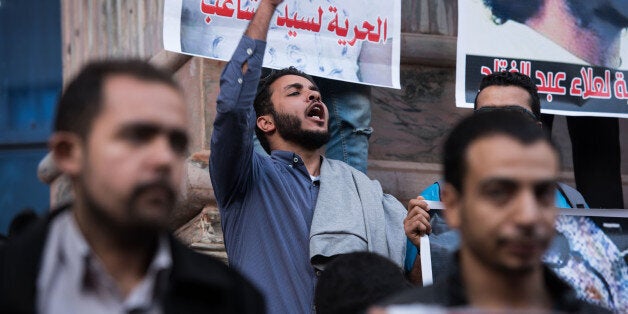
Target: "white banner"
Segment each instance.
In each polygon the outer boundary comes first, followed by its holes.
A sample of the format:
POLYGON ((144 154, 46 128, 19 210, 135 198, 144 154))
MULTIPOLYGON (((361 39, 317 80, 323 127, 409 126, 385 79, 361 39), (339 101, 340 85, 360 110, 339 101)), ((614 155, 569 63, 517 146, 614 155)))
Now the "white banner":
MULTIPOLYGON (((286 0, 278 6, 271 21, 263 66, 276 69, 293 66, 311 75, 370 85, 400 88, 399 75, 400 53, 400 15, 401 1, 331 0, 286 0)), ((164 8, 164 24, 163 35, 165 50, 226 61, 230 59, 260 0, 166 0, 164 8)))

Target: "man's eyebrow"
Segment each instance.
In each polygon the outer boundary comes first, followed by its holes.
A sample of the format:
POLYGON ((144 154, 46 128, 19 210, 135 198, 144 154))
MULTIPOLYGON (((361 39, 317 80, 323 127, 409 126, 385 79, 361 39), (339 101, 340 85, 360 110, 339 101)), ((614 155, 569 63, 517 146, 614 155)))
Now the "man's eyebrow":
POLYGON ((149 122, 136 122, 132 122, 125 123, 118 129, 122 133, 127 132, 140 131, 154 133, 158 133, 162 132, 169 133, 178 133, 187 134, 186 130, 178 127, 172 128, 162 126, 149 122))
POLYGON ((141 130, 145 131, 158 132, 161 128, 156 125, 151 123, 145 122, 128 122, 121 125, 120 130, 124 132, 125 131, 130 131, 141 130))
POLYGON ((299 83, 292 83, 294 84, 290 84, 284 87, 284 91, 288 90, 292 88, 298 89, 300 89, 298 90, 303 89, 303 85, 299 83))
MULTIPOLYGON (((292 88, 299 89, 299 90, 304 88, 304 85, 300 83, 294 83, 288 85, 283 88, 285 90, 283 91, 288 90, 292 88)), ((309 84, 308 89, 314 91, 319 91, 319 88, 315 85, 310 85, 309 84)))
MULTIPOLYGON (((518 185, 521 183, 516 180, 508 178, 499 177, 495 177, 493 178, 488 178, 479 182, 479 185, 483 187, 488 185, 491 184, 507 184, 518 185)), ((548 178, 546 179, 541 179, 533 181, 532 184, 536 186, 540 185, 555 184, 559 181, 555 178, 548 178)))
POLYGON ((540 186, 541 185, 558 185, 558 179, 552 178, 550 179, 548 179, 538 180, 534 182, 534 185, 540 186))
POLYGON ((517 181, 509 178, 497 177, 493 177, 491 178, 487 178, 478 183, 482 187, 493 184, 504 184, 517 185, 518 183, 517 181))

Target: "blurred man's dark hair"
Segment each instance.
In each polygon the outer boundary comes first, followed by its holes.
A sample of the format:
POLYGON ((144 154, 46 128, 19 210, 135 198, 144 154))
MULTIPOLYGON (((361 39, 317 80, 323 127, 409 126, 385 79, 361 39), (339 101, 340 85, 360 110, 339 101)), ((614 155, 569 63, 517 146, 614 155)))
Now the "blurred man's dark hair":
POLYGON ((161 71, 141 60, 124 60, 108 60, 98 61, 88 64, 71 82, 66 88, 59 101, 54 126, 54 131, 67 131, 79 135, 82 139, 86 139, 90 133, 93 121, 103 107, 102 91, 105 80, 113 75, 127 75, 145 81, 163 83, 179 91, 181 89, 169 72, 161 71))
POLYGON ((531 144, 541 141, 548 143, 559 156, 560 153, 556 145, 529 115, 524 114, 520 111, 504 109, 498 110, 484 111, 480 110, 462 120, 450 133, 445 143, 442 157, 444 168, 444 175, 445 181, 453 185, 456 190, 461 193, 464 191, 462 184, 467 171, 467 160, 466 156, 469 146, 479 139, 491 136, 500 135, 505 135, 523 144, 531 144))
POLYGON ((356 252, 337 256, 328 264, 318 280, 315 292, 316 314, 340 314, 363 313, 368 307, 385 298, 411 287, 410 283, 406 280, 401 269, 391 261, 384 257, 370 252, 356 252))

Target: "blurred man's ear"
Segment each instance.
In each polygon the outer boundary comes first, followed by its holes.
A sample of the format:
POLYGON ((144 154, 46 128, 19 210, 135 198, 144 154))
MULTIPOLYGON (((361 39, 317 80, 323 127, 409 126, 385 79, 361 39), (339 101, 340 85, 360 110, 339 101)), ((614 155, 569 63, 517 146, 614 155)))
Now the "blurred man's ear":
POLYGON ((461 193, 454 188, 454 186, 449 183, 446 183, 441 192, 441 199, 445 208, 444 214, 446 222, 450 228, 459 228, 460 224, 460 212, 462 204, 461 193))
POLYGON ((49 147, 56 165, 62 172, 67 174, 72 177, 78 175, 81 171, 83 160, 83 142, 77 134, 69 132, 62 131, 60 132, 55 132, 51 137, 49 141, 49 147))
POLYGON ((276 128, 273 117, 269 114, 267 115, 262 115, 257 118, 256 123, 258 128, 265 133, 272 133, 276 128))

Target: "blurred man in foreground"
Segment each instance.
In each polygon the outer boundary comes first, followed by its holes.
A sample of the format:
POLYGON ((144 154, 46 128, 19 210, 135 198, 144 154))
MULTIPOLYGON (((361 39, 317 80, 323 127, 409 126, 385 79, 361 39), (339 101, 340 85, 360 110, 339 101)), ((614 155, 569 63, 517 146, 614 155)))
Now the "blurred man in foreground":
POLYGON ((260 294, 240 276, 218 261, 191 251, 168 234, 167 227, 181 181, 188 140, 186 110, 181 90, 170 76, 141 61, 103 61, 90 64, 69 84, 60 100, 50 147, 56 164, 71 180, 75 199, 73 203, 53 211, 45 220, 5 245, 0 252, 0 308, 3 312, 38 313, 228 313, 263 312, 264 304, 260 294))
POLYGON ((469 307, 485 310, 559 311, 572 312, 600 313, 606 310, 577 299, 574 290, 561 280, 542 263, 542 257, 554 235, 554 224, 558 210, 554 203, 560 160, 558 150, 532 118, 517 111, 495 110, 475 113, 458 124, 447 138, 443 154, 445 181, 442 198, 446 208, 445 217, 448 225, 460 232, 461 242, 445 278, 428 287, 413 289, 393 298, 388 304, 422 303, 447 307, 469 307))

